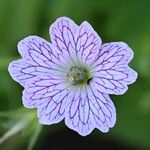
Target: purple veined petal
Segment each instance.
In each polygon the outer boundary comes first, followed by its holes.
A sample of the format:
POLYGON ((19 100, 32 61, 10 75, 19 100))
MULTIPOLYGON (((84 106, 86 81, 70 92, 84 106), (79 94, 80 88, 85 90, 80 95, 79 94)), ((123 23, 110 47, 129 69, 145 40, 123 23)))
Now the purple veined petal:
POLYGON ((35 75, 36 77, 35 72, 37 73, 39 72, 36 72, 36 68, 30 64, 26 62, 21 59, 19 60, 14 61, 9 64, 8 70, 11 76, 15 81, 19 83, 23 86, 24 86, 27 81, 35 77, 35 75))
POLYGON ((51 68, 55 66, 53 64, 52 67, 45 67, 37 65, 34 65, 28 61, 26 61, 22 59, 21 59, 19 60, 14 61, 9 64, 8 70, 12 78, 17 82, 24 87, 26 82, 27 82, 32 79, 38 76, 45 75, 53 74, 57 75, 57 74, 63 77, 66 73, 60 70, 58 70, 56 69, 57 65, 54 70, 51 68))
POLYGON ((39 76, 41 77, 37 77, 27 83, 26 83, 24 92, 23 93, 23 105, 28 108, 37 108, 38 115, 39 119, 39 122, 42 124, 50 125, 51 124, 60 122, 64 117, 64 115, 66 104, 67 99, 68 101, 68 96, 70 92, 67 87, 66 84, 60 77, 56 76, 39 76))
POLYGON ((45 40, 37 36, 30 36, 25 38, 19 42, 17 48, 18 46, 18 50, 23 59, 25 59, 25 60, 30 62, 31 63, 33 64, 31 65, 40 65, 46 67, 48 67, 49 63, 51 59, 51 44, 45 40))
POLYGON ((23 58, 24 59, 33 65, 51 69, 54 68, 65 69, 65 65, 67 65, 67 62, 66 64, 60 63, 60 60, 58 54, 56 57, 55 53, 56 55, 55 51, 58 51, 56 47, 42 38, 41 38, 37 36, 30 36, 25 38, 18 43, 18 50, 20 54, 23 58))
POLYGON ((92 118, 94 123, 95 123, 95 127, 99 129, 100 131, 104 132, 108 132, 109 130, 109 128, 111 128, 115 125, 116 119, 116 109, 113 103, 108 94, 105 94, 100 92, 93 88, 90 88, 87 93, 88 95, 90 109, 93 116, 92 118))
POLYGON ((52 43, 53 44, 58 48, 58 53, 66 56, 67 58, 72 60, 73 62, 74 60, 75 57, 81 61, 90 62, 95 59, 99 51, 101 44, 102 43, 100 38, 88 22, 84 21, 80 26, 78 26, 70 19, 66 17, 60 17, 62 18, 58 18, 51 26, 50 29, 49 33, 50 32, 52 43))
POLYGON ((90 24, 86 21, 84 21, 79 27, 79 38, 77 40, 77 49, 80 60, 81 59, 87 63, 90 63, 97 58, 97 54, 99 53, 99 50, 101 46, 102 42, 100 37, 99 36, 94 30, 90 24))
POLYGON ((126 92, 128 88, 127 85, 132 84, 137 78, 137 73, 128 66, 128 64, 133 57, 133 53, 131 49, 128 46, 128 45, 122 42, 111 42, 113 43, 109 43, 103 44, 100 50, 99 57, 95 63, 93 63, 91 67, 94 75, 93 80, 93 81, 91 84, 92 87, 98 87, 96 88, 101 90, 100 91, 104 93, 120 95, 125 93, 126 92))
POLYGON ((58 74, 62 75, 62 76, 66 74, 66 72, 62 70, 66 70, 67 66, 67 62, 61 62, 58 56, 55 56, 53 52, 52 54, 52 48, 54 52, 57 48, 56 47, 51 45, 50 43, 43 39, 39 37, 35 36, 30 36, 22 40, 18 43, 18 48, 19 52, 23 58, 19 60, 11 62, 8 69, 10 74, 14 80, 18 82, 23 86, 24 86, 27 81, 39 75, 50 74, 58 74))
POLYGON ((91 119, 91 114, 89 108, 88 100, 87 99, 84 91, 82 90, 84 89, 77 89, 72 92, 71 98, 70 96, 69 98, 70 100, 67 106, 65 113, 65 122, 68 127, 74 130, 80 134, 80 135, 85 136, 91 133, 94 128, 94 126, 91 119))
POLYGON ((96 94, 90 89, 77 89, 72 95, 66 109, 65 114, 65 122, 68 127, 78 132, 80 135, 85 136, 91 133, 94 128, 98 128, 100 131, 104 132, 108 132, 109 128, 114 126, 116 119, 116 111, 114 105, 107 94, 105 94, 99 93, 97 90, 96 94))

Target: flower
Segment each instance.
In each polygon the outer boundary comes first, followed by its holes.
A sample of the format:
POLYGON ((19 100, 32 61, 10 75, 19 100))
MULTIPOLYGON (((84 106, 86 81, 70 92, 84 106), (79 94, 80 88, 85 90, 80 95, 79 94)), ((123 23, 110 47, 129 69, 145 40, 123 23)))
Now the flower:
POLYGON ((124 94, 127 90, 127 85, 132 84, 137 79, 137 73, 128 66, 128 64, 133 57, 133 53, 126 43, 122 42, 114 42, 103 44, 100 38, 89 23, 85 21, 79 26, 78 26, 70 19, 66 17, 60 17, 52 24, 49 31, 51 38, 51 43, 37 36, 29 36, 22 40, 18 44, 18 50, 22 58, 22 59, 11 62, 9 66, 9 72, 13 79, 19 83, 24 87, 23 96, 23 105, 28 108, 37 108, 37 112, 40 124, 48 125, 57 123, 65 119, 65 124, 70 128, 78 132, 80 135, 85 136, 91 133, 94 128, 96 128, 103 132, 108 132, 109 128, 113 127, 116 121, 116 109, 108 94, 114 94, 119 95, 124 94))

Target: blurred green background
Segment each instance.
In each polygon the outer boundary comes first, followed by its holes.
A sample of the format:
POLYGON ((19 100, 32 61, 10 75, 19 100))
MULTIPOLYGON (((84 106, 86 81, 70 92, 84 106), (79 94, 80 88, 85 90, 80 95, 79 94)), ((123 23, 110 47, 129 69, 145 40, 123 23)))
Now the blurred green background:
MULTIPOLYGON (((22 107, 22 102, 21 100, 23 88, 10 78, 7 69, 8 65, 12 60, 20 58, 16 46, 18 41, 29 35, 37 35, 49 40, 49 35, 48 30, 50 25, 60 16, 67 16, 74 20, 78 24, 85 20, 87 20, 94 28, 101 37, 103 42, 119 41, 123 41, 129 44, 129 46, 134 50, 134 58, 130 64, 131 67, 137 71, 139 75, 136 83, 130 86, 128 92, 121 96, 111 96, 116 107, 117 111, 117 121, 115 127, 111 129, 109 133, 104 134, 96 130, 89 136, 92 140, 97 142, 103 140, 110 144, 108 141, 113 141, 114 149, 119 149, 119 145, 126 145, 130 149, 132 148, 142 150, 150 149, 150 1, 148 0, 0 0, 0 112, 6 112, 12 111, 22 107)), ((61 140, 65 142, 65 137, 69 135, 71 138, 74 134, 81 142, 87 142, 85 138, 81 138, 67 128, 63 123, 50 126, 44 126, 38 138, 38 142, 35 144, 34 149, 51 149, 47 147, 43 148, 41 146, 44 140, 48 138, 50 142, 52 139, 52 135, 59 135, 58 132, 65 133, 61 140)), ((27 133, 31 128, 31 124, 25 128, 25 134, 19 133, 11 137, 0 146, 0 150, 9 150, 26 149, 30 139, 27 133)), ((31 113, 35 113, 34 110, 28 110, 23 110, 3 115, 0 113, 0 136, 2 136, 15 122, 17 112, 21 114, 22 112, 31 113)), ((35 124, 39 121, 35 120, 35 124)), ((36 130, 36 126, 35 128, 32 130, 36 130)), ((30 135, 32 137, 32 131, 30 135)), ((59 144, 54 142, 53 144, 59 144)))

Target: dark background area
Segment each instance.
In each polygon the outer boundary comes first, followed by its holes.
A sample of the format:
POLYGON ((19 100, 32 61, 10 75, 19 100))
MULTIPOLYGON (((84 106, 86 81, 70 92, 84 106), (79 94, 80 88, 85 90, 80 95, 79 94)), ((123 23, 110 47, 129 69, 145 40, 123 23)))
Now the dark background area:
MULTIPOLYGON (((75 132, 67 128, 63 122, 56 125, 47 126, 43 126, 36 143, 34 147, 35 150, 58 150, 77 149, 96 150, 100 149, 119 150, 146 150, 150 149, 150 1, 148 0, 0 0, 0 112, 9 112, 23 107, 21 99, 23 88, 18 84, 12 80, 8 73, 8 65, 12 60, 20 58, 16 46, 18 41, 29 35, 37 35, 42 37, 49 41, 50 39, 48 31, 50 25, 60 16, 67 16, 74 20, 78 25, 85 20, 89 22, 100 36, 103 42, 122 41, 127 42, 134 52, 134 58, 130 64, 133 69, 137 71, 139 75, 136 83, 130 86, 128 91, 123 96, 111 96, 117 110, 117 121, 115 127, 111 129, 106 135, 96 130, 90 135, 84 138, 80 136, 75 132)), ((35 118, 34 121, 22 131, 11 137, 2 144, 0 146, 0 150, 24 150, 30 142, 30 138, 33 132, 39 129, 38 121, 35 118)), ((12 114, 2 115, 0 114, 0 137, 13 126, 16 120, 16 116, 12 114)), ((36 110, 25 110, 31 117, 31 113, 36 113, 36 110)), ((21 109, 20 114, 25 111, 21 109)), ((25 116, 22 115, 20 118, 25 116)))

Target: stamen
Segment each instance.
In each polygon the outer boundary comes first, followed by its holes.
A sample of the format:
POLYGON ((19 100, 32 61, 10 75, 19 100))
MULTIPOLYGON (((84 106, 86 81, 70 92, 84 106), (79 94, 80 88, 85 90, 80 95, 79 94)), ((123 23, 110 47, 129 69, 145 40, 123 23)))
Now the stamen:
POLYGON ((79 66, 74 66, 70 68, 70 70, 67 75, 68 77, 69 82, 74 85, 87 84, 89 84, 90 81, 88 80, 91 80, 88 69, 87 68, 82 66, 78 67, 79 66))

